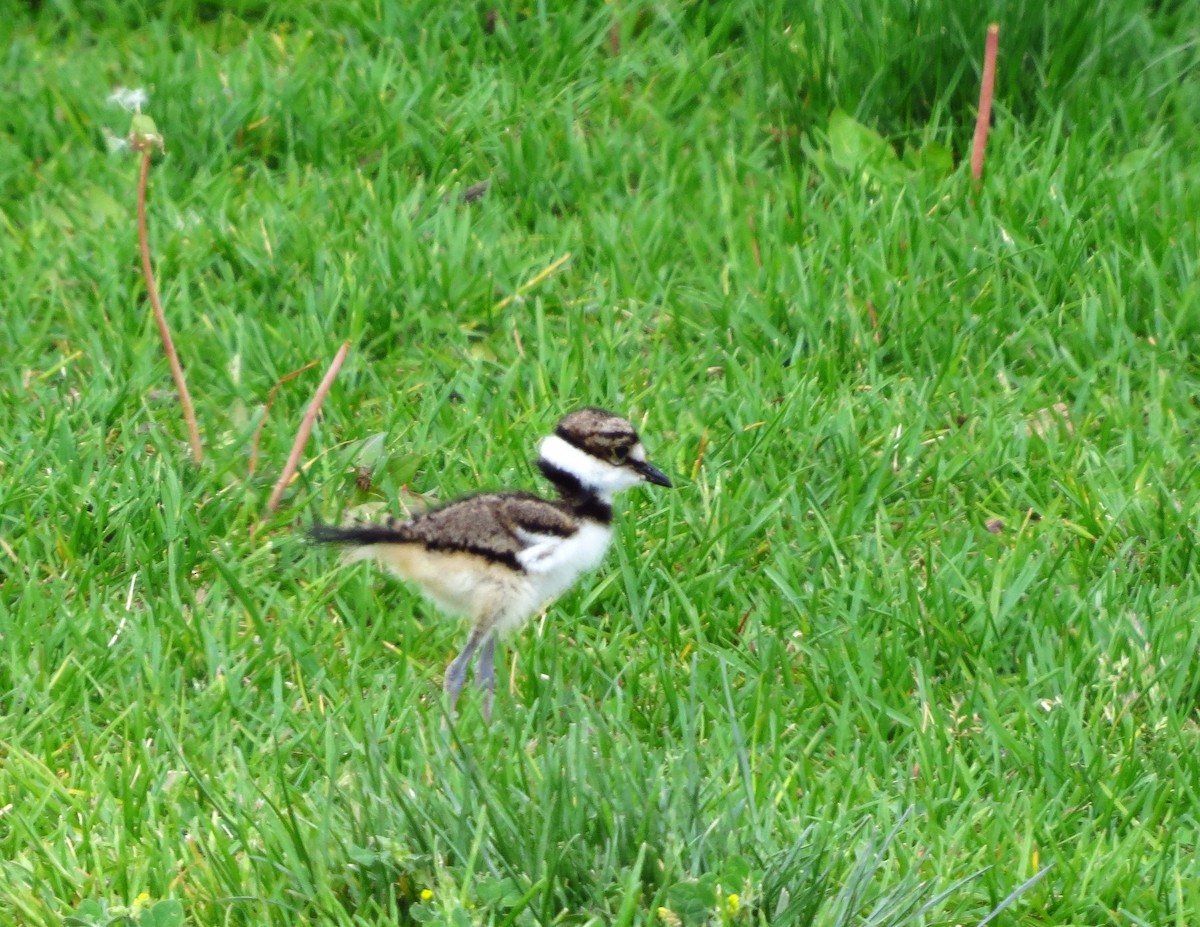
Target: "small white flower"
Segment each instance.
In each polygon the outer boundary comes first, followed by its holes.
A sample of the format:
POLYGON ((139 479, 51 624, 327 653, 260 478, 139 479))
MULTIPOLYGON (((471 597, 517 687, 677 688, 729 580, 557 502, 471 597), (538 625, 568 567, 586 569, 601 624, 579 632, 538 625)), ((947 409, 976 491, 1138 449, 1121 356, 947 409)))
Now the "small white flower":
POLYGON ((130 146, 128 138, 116 135, 105 127, 102 130, 107 148, 110 155, 129 150, 130 146))
POLYGON ((114 104, 129 112, 141 112, 143 107, 147 105, 149 99, 148 92, 143 88, 127 88, 119 85, 106 99, 107 104, 114 104))

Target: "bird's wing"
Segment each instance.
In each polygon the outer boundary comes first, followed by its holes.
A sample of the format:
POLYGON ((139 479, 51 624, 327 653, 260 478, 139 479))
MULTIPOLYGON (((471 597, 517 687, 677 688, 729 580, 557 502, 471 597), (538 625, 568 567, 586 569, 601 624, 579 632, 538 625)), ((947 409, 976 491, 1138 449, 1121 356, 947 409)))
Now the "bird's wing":
POLYGON ((572 516, 551 502, 528 493, 493 493, 467 497, 422 514, 396 527, 405 540, 423 544, 429 548, 467 551, 516 564, 524 561, 524 552, 548 542, 558 543, 578 530, 578 524, 572 516))
POLYGON ((515 536, 529 539, 534 544, 549 539, 560 540, 575 533, 579 527, 578 520, 557 504, 526 493, 507 493, 497 496, 497 517, 515 536))
POLYGON ((561 558, 571 546, 572 542, 579 534, 581 526, 579 520, 562 506, 531 496, 509 497, 503 508, 503 516, 510 526, 512 533, 522 541, 524 546, 515 555, 521 567, 531 573, 553 572, 560 567, 561 558))

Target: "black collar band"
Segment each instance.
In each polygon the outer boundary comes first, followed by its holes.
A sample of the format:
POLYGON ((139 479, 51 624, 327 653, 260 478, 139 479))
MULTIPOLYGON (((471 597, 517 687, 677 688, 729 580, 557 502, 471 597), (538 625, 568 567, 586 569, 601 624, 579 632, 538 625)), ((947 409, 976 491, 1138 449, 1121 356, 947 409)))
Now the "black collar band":
POLYGON ((561 499, 577 517, 584 518, 604 524, 610 524, 612 520, 612 506, 599 497, 592 489, 585 487, 576 476, 540 457, 536 463, 542 473, 555 487, 561 499))

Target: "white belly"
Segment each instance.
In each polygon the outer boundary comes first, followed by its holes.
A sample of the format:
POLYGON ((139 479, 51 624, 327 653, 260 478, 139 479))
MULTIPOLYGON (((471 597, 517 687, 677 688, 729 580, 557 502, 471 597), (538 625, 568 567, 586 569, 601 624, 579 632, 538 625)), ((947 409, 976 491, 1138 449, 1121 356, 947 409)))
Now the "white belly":
POLYGON ((525 572, 515 571, 472 554, 427 550, 417 544, 380 544, 361 548, 351 553, 349 560, 371 557, 415 586, 449 614, 468 616, 477 621, 487 618, 502 633, 517 627, 538 610, 555 600, 574 584, 583 573, 594 570, 600 563, 612 540, 611 526, 584 521, 576 533, 567 538, 544 535, 526 535, 523 539, 531 545, 516 555, 525 572))
POLYGON ((519 554, 518 558, 525 569, 541 606, 547 605, 571 587, 583 573, 590 572, 599 566, 611 542, 613 534, 611 526, 585 521, 577 532, 568 538, 545 538, 519 554))

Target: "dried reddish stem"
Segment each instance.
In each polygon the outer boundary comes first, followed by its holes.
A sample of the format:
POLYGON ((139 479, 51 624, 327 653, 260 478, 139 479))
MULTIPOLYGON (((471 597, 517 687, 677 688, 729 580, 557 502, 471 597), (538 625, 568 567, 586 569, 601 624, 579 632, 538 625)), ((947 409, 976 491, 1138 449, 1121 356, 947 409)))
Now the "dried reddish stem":
POLYGON ((283 493, 298 469, 303 450, 324 400, 330 389, 348 353, 351 342, 346 340, 339 350, 317 389, 301 423, 284 469, 274 488, 267 506, 268 512, 276 511, 283 493))
POLYGON ((873 331, 873 336, 876 343, 880 343, 880 335, 876 310, 872 301, 867 300, 866 304, 873 331))
POLYGON ((761 268, 762 264, 760 248, 757 239, 755 222, 752 214, 747 214, 747 222, 751 235, 751 242, 754 262, 757 268, 761 268))
POLYGON ((159 297, 153 272, 147 233, 146 210, 146 193, 152 153, 149 149, 142 151, 142 160, 138 186, 137 217, 140 251, 145 282, 162 342, 180 398, 194 461, 198 464, 203 461, 203 450, 194 408, 179 359, 159 297))
POLYGON ((972 176, 977 185, 981 179, 986 145, 990 124, 998 46, 999 24, 993 23, 988 26, 979 107, 973 145, 971 165, 972 176))
POLYGON ((736 640, 740 640, 752 611, 753 611, 753 606, 749 607, 741 617, 739 624, 734 635, 736 640))
POLYGON ((249 459, 249 473, 252 477, 256 471, 258 456, 258 449, 261 433, 265 425, 276 394, 282 384, 317 365, 319 360, 315 360, 285 375, 277 380, 269 392, 262 417, 253 435, 249 459))
POLYGON ((703 464, 703 460, 707 445, 709 432, 707 426, 703 432, 700 441, 696 458, 693 465, 692 472, 692 480, 696 479, 703 464))

